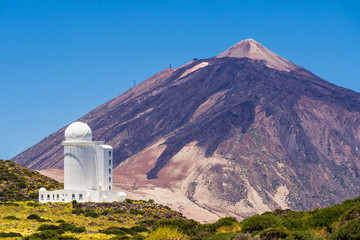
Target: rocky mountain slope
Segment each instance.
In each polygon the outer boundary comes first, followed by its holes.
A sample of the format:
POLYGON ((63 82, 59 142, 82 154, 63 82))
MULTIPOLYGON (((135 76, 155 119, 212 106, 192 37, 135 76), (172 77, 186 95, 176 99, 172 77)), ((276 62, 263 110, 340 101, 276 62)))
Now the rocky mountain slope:
MULTIPOLYGON (((166 69, 151 77, 135 87, 90 112, 79 120, 88 123, 96 140, 103 140, 114 147, 115 179, 118 188, 124 189, 130 197, 152 198, 161 203, 167 203, 187 216, 202 220, 212 220, 227 215, 241 217, 278 208, 291 208, 295 210, 304 210, 331 205, 356 196, 360 193, 360 150, 359 120, 360 114, 360 95, 353 91, 336 86, 316 76, 307 70, 280 57, 252 39, 240 42, 217 56, 207 59, 197 59, 177 69, 166 69)), ((63 149, 61 145, 65 127, 17 156, 12 160, 25 166, 45 172, 49 169, 61 169, 63 165, 63 149)))

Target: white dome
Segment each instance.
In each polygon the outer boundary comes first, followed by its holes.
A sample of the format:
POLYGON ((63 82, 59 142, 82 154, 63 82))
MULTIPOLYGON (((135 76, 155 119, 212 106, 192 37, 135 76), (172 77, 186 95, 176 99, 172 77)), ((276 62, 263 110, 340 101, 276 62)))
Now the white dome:
POLYGON ((65 140, 68 142, 91 142, 92 140, 92 132, 90 128, 86 123, 80 122, 74 122, 70 124, 65 131, 65 140))

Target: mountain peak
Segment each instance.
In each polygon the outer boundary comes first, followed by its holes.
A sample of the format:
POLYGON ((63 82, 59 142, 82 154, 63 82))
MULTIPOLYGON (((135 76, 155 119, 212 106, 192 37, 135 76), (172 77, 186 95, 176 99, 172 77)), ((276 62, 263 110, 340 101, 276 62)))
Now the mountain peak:
POLYGON ((283 58, 272 52, 253 39, 247 39, 239 42, 233 46, 222 53, 216 56, 216 58, 230 57, 237 58, 241 58, 246 57, 252 59, 265 60, 268 67, 276 69, 282 71, 288 71, 294 70, 297 66, 289 61, 283 58))

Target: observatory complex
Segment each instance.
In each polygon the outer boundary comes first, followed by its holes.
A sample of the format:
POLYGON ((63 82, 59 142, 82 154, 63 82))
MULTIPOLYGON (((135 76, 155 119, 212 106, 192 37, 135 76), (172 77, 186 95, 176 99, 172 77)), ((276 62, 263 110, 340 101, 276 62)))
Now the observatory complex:
POLYGON ((99 141, 92 141, 92 132, 89 126, 82 122, 74 122, 68 126, 65 132, 65 140, 62 144, 64 147, 64 190, 47 191, 44 187, 39 190, 39 202, 43 203, 48 202, 70 202, 75 200, 78 202, 102 202, 123 201, 126 195, 123 191, 112 191, 113 181, 113 148, 99 141))

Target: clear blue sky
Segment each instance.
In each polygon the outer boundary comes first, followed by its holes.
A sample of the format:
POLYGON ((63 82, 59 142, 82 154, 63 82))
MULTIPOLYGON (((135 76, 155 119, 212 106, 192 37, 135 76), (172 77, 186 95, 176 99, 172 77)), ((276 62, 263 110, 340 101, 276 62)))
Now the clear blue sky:
POLYGON ((208 58, 218 54, 245 38, 253 38, 277 54, 311 71, 324 79, 341 86, 360 92, 360 1, 318 1, 314 0, 310 1, 240 1, 212 0, 194 1, 135 1, 102 1, 50 0, 44 1, 0 0, 0 147, 0 158, 9 159, 57 130, 132 87, 134 79, 138 83, 172 64, 173 68, 180 66, 195 58, 208 58))

